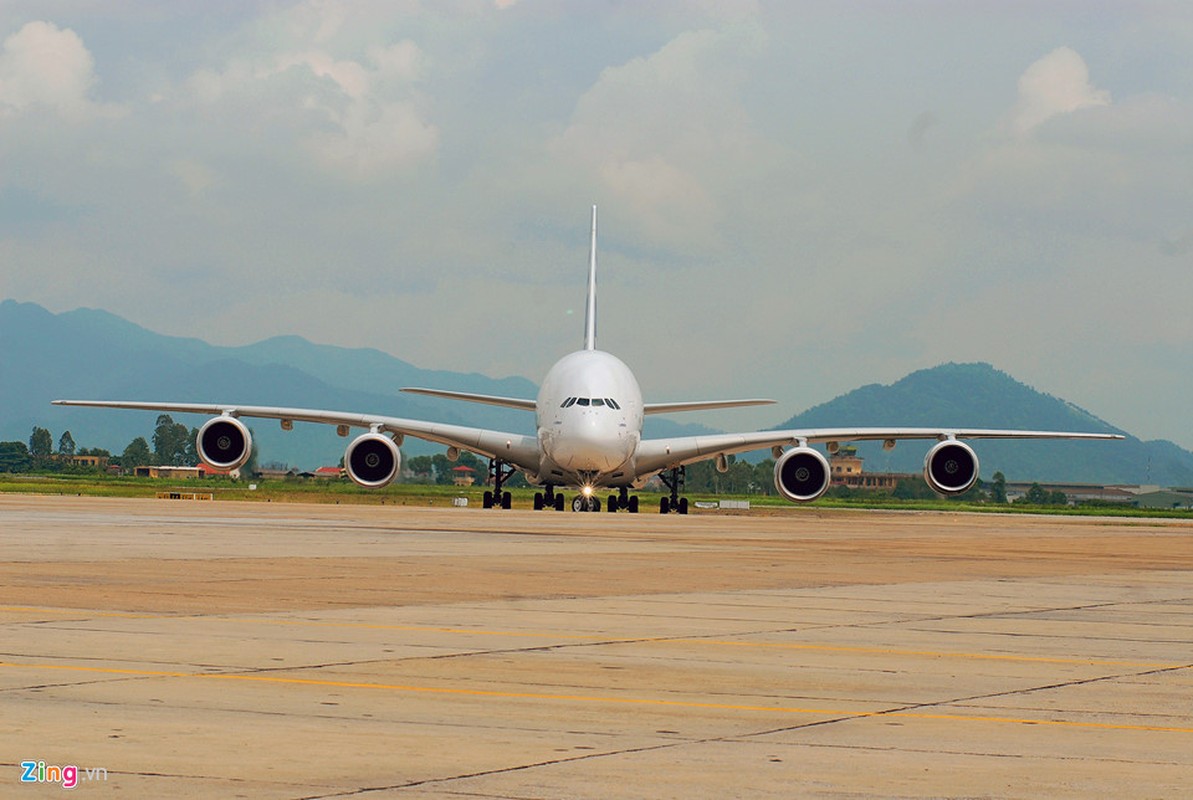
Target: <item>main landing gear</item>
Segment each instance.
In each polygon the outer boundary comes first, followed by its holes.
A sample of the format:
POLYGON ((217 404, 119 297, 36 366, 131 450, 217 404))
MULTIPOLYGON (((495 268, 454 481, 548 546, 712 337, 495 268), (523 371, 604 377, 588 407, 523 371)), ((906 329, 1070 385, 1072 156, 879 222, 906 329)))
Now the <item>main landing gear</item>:
POLYGON ((681 466, 659 474, 660 478, 670 491, 669 497, 660 498, 660 513, 665 514, 673 512, 683 515, 688 514, 689 505, 687 498, 678 496, 683 490, 685 482, 685 467, 681 466))
POLYGON ((548 509, 552 509, 558 511, 564 511, 565 497, 560 493, 556 493, 553 485, 547 484, 545 493, 540 492, 536 492, 534 496, 533 508, 537 511, 548 509))
POLYGON ((618 495, 611 494, 608 498, 607 508, 608 512, 613 513, 619 510, 624 510, 632 514, 638 513, 639 509, 639 498, 636 496, 629 496, 627 487, 620 487, 618 495))
POLYGON ((496 507, 507 510, 511 508, 511 494, 507 491, 503 491, 503 484, 516 472, 513 467, 497 459, 491 459, 489 465, 489 478, 493 483, 493 491, 486 490, 483 495, 482 502, 483 508, 487 509, 496 507))

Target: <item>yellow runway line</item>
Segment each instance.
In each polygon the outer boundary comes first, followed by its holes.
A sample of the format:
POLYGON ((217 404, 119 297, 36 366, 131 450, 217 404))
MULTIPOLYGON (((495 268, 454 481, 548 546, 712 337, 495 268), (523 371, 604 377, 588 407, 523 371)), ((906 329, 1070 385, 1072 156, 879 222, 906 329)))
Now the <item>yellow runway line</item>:
POLYGON ((843 710, 719 703, 645 698, 502 691, 296 678, 278 676, 125 669, 55 664, 24 664, 13 662, 0 662, 0 667, 34 670, 56 670, 141 677, 163 677, 251 682, 282 685, 296 685, 323 688, 340 688, 456 696, 482 697, 596 704, 617 704, 730 711, 756 712, 789 715, 822 715, 858 719, 878 717, 958 722, 1060 726, 1068 728, 1193 734, 1193 728, 1170 726, 1139 725, 993 716, 975 716, 904 711, 883 711, 863 712, 843 710))

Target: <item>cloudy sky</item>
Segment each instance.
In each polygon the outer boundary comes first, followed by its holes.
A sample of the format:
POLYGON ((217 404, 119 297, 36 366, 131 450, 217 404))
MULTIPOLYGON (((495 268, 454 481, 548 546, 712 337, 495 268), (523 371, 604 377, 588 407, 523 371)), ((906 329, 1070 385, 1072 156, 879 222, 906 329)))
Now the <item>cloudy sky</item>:
POLYGON ((600 345, 630 362, 650 399, 774 396, 780 407, 701 418, 724 428, 771 424, 847 390, 948 361, 985 361, 1142 436, 1193 446, 1193 8, 1179 2, 548 2, 536 0, 323 2, 7 0, 0 6, 0 296, 63 309, 102 307, 156 331, 235 345, 290 332, 318 342, 379 348, 422 366, 539 379, 555 358, 580 345, 589 205, 600 205, 600 345))

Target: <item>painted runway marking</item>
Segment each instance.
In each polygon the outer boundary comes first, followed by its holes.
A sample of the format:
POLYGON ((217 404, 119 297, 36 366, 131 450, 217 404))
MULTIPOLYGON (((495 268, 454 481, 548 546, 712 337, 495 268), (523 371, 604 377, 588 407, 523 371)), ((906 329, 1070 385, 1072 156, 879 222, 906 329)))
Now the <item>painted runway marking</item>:
POLYGON ((1168 726, 1091 722, 1068 720, 932 713, 894 710, 862 711, 720 703, 650 698, 503 691, 282 677, 273 675, 255 675, 111 668, 56 664, 28 664, 0 661, 0 667, 34 670, 55 670, 140 677, 158 677, 249 682, 284 685, 388 691, 407 693, 598 704, 614 704, 728 711, 760 712, 788 715, 820 715, 850 719, 863 719, 876 717, 940 721, 1053 726, 1081 729, 1090 729, 1193 734, 1193 728, 1168 726))

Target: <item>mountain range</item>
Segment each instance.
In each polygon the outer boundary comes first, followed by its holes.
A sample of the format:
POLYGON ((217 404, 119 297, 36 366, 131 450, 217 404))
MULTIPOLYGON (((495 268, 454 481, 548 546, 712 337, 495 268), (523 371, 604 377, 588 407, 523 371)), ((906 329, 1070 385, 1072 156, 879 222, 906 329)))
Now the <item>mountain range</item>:
MULTIPOLYGON (((422 369, 379 350, 318 345, 297 336, 282 336, 239 347, 214 346, 196 338, 164 336, 102 310, 82 309, 55 314, 35 304, 5 300, 0 309, 0 440, 28 440, 33 426, 47 427, 56 436, 68 429, 80 447, 102 447, 118 454, 135 436, 151 437, 156 414, 53 407, 49 401, 59 398, 220 402, 352 410, 533 433, 533 417, 522 411, 400 394, 401 386, 425 386, 468 392, 534 398, 538 387, 523 377, 492 378, 479 374, 422 369)), ((893 384, 864 386, 792 417, 774 428, 845 426, 965 426, 1124 433, 1073 404, 1034 390, 988 364, 947 364, 914 373, 893 384)), ((1125 442, 981 441, 976 445, 985 478, 1000 470, 1011 480, 1193 485, 1193 454, 1168 441, 1144 442, 1130 436, 1125 442)), ((329 426, 301 425, 287 435, 272 421, 251 421, 263 463, 279 461, 305 468, 338 462, 346 443, 329 426)), ((906 441, 887 453, 877 444, 859 444, 869 471, 917 472, 928 445, 906 441)), ((647 436, 678 436, 709 432, 709 428, 651 416, 647 436)), ((403 448, 407 455, 440 451, 438 446, 407 439, 403 448)), ((187 415, 176 420, 196 427, 202 420, 187 415)))

